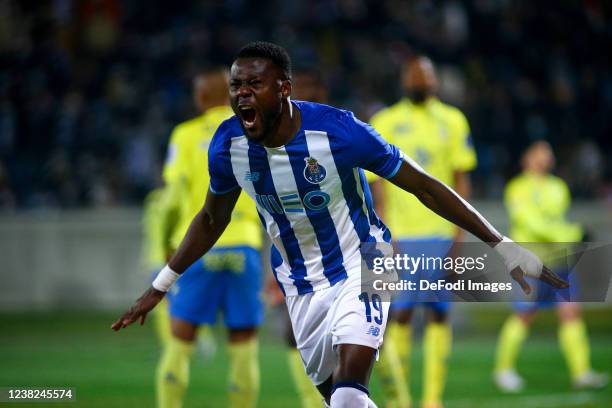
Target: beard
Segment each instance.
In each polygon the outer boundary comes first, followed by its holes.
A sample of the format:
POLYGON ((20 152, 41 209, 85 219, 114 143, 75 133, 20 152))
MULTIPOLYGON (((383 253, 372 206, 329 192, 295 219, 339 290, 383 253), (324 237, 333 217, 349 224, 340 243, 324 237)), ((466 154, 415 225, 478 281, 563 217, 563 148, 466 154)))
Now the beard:
POLYGON ((409 90, 411 91, 407 91, 406 96, 415 104, 423 104, 427 100, 430 95, 430 93, 424 90, 409 90))
POLYGON ((261 143, 270 135, 277 130, 279 125, 280 119, 282 112, 282 104, 278 111, 269 112, 261 112, 260 117, 261 122, 259 131, 255 134, 250 133, 244 126, 243 122, 240 120, 240 124, 248 139, 256 143, 261 143))

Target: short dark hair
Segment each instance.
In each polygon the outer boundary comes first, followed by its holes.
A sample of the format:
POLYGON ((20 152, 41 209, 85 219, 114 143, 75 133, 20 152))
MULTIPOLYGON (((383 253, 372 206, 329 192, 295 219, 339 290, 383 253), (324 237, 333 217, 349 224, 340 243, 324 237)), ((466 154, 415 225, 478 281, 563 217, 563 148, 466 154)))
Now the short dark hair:
POLYGON ((282 47, 273 43, 261 41, 255 41, 244 46, 239 52, 236 58, 264 58, 270 60, 279 68, 280 68, 287 79, 291 79, 291 60, 286 50, 282 47))

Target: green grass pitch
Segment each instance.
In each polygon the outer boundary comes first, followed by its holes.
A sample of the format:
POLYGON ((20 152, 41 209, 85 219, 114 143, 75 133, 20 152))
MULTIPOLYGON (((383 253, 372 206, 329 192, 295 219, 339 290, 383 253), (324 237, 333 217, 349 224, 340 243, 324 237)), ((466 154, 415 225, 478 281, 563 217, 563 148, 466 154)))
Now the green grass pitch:
MULTIPOLYGON (((20 407, 154 407, 154 374, 159 351, 156 339, 150 324, 143 327, 132 327, 121 333, 113 333, 109 327, 116 315, 96 314, 92 315, 56 312, 52 314, 0 314, 0 386, 31 387, 76 387, 77 401, 72 403, 23 403, 2 405, 20 407)), ((528 381, 527 390, 515 396, 502 395, 493 386, 490 376, 497 329, 507 311, 490 312, 481 306, 470 315, 470 324, 456 336, 451 357, 445 402, 446 408, 488 407, 587 408, 612 407, 612 387, 599 391, 573 391, 569 385, 567 373, 557 344, 554 318, 551 312, 545 313, 535 327, 521 354, 519 369, 528 381)), ((286 364, 285 347, 272 324, 263 329, 260 359, 262 384, 259 406, 265 408, 299 407, 286 364)), ((192 379, 185 407, 226 407, 226 360, 222 330, 217 331, 219 350, 214 358, 206 362, 196 353, 192 366, 192 379)), ((592 358, 597 369, 612 372, 612 313, 608 308, 587 312, 592 344, 592 358)), ((418 399, 421 387, 421 354, 420 339, 414 340, 411 388, 414 396, 418 399)), ((383 397, 375 373, 370 386, 374 400, 383 408, 383 397)))

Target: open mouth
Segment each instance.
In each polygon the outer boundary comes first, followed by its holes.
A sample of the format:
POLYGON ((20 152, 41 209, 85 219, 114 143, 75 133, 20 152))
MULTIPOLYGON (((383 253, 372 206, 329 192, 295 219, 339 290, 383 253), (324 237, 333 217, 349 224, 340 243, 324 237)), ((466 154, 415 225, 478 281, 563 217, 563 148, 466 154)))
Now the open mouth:
POLYGON ((249 106, 240 106, 239 109, 241 118, 245 128, 248 129, 253 129, 256 123, 256 121, 257 115, 255 109, 249 106))

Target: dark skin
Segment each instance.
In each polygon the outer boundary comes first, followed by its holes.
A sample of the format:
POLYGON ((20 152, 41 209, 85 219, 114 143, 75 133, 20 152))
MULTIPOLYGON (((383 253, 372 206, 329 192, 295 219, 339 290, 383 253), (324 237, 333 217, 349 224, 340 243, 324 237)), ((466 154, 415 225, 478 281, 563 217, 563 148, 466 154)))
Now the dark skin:
POLYGON ((268 60, 256 58, 243 58, 237 60, 232 66, 230 73, 230 102, 233 110, 241 120, 241 124, 248 138, 261 143, 267 147, 277 147, 283 145, 290 141, 300 128, 301 118, 299 110, 294 110, 289 101, 292 89, 292 84, 283 71, 268 60), (251 126, 245 112, 254 111, 255 117, 251 126))
MULTIPOLYGON (((269 60, 257 58, 236 59, 232 66, 230 82, 230 96, 231 104, 249 138, 270 147, 283 145, 290 141, 300 127, 299 111, 291 109, 289 97, 291 93, 291 83, 280 69, 269 60), (241 107, 255 110, 255 119, 251 112, 241 112, 241 107)), ((501 241, 502 236, 468 204, 446 186, 422 171, 411 162, 405 160, 391 182, 415 195, 432 210, 470 232, 492 246, 501 241)), ((178 273, 182 273, 185 269, 212 247, 228 224, 241 189, 237 189, 225 194, 217 195, 209 192, 203 208, 194 219, 177 251, 170 261, 169 266, 178 273)), ((331 384, 343 381, 354 381, 367 387, 376 350, 369 347, 352 344, 342 344, 337 347, 338 363, 331 378, 317 388, 328 401, 331 391, 331 384)), ((165 294, 150 287, 135 304, 112 325, 113 330, 119 330, 137 321, 143 322, 147 315, 165 294)), ((566 287, 566 283, 545 269, 541 279, 558 287, 566 287)), ((517 267, 511 274, 525 289, 530 288, 517 267)))

